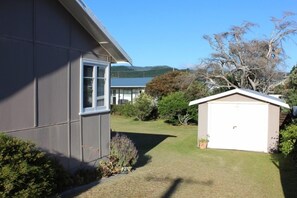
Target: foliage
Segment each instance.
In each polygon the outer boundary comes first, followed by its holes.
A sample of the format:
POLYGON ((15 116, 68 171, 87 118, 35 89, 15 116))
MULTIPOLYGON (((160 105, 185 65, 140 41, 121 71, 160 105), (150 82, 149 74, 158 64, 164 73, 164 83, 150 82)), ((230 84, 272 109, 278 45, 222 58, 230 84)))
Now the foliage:
POLYGON ((126 167, 135 165, 135 164, 137 161, 138 157, 137 150, 134 144, 127 136, 123 135, 116 134, 112 139, 110 145, 110 156, 115 158, 118 159, 117 165, 118 165, 121 167, 126 167))
POLYGON ((179 91, 183 88, 181 88, 182 83, 181 82, 187 78, 185 77, 187 73, 179 71, 173 71, 156 77, 146 85, 146 87, 145 92, 153 97, 158 98, 162 98, 162 97, 174 92, 179 91))
POLYGON ((65 169, 60 163, 57 159, 53 158, 50 158, 51 162, 51 166, 52 166, 55 172, 55 183, 57 187, 57 188, 56 192, 60 192, 64 191, 64 190, 69 188, 75 184, 75 181, 72 175, 67 171, 65 169))
POLYGON ((201 138, 200 137, 199 142, 204 143, 210 142, 209 141, 207 137, 205 138, 201 138))
POLYGON ((100 161, 99 168, 100 171, 104 177, 108 177, 114 174, 116 174, 124 172, 130 172, 132 167, 135 165, 138 159, 138 152, 134 144, 127 136, 123 135, 116 134, 112 139, 110 145, 110 155, 108 160, 104 160, 100 161))
POLYGON ((287 79, 281 84, 275 87, 274 92, 275 93, 281 94, 285 100, 291 107, 293 106, 297 106, 297 65, 294 65, 287 79))
POLYGON ((95 169, 89 168, 83 168, 85 169, 80 169, 75 172, 73 177, 75 185, 82 185, 87 184, 91 182, 95 181, 101 178, 102 177, 101 172, 95 169))
POLYGON ((210 58, 205 59, 197 68, 197 76, 207 82, 209 86, 216 88, 220 87, 233 88, 241 88, 252 89, 256 91, 267 93, 278 83, 283 79, 284 75, 280 66, 285 65, 286 56, 282 44, 284 40, 297 33, 297 22, 289 19, 292 13, 287 13, 280 19, 272 18, 272 22, 274 25, 274 29, 269 39, 255 39, 249 40, 245 38, 250 29, 255 26, 255 24, 247 22, 240 26, 234 26, 227 32, 218 33, 212 36, 206 35, 204 37, 212 48, 214 52, 212 53, 210 58))
POLYGON ((209 91, 207 87, 202 83, 198 81, 193 81, 185 91, 184 89, 185 97, 186 97, 188 101, 190 101, 198 99, 205 97, 209 95, 209 91))
POLYGON ((184 124, 182 125, 187 125, 189 120, 197 118, 197 107, 192 106, 190 107, 188 106, 189 102, 183 92, 176 92, 164 97, 159 101, 158 106, 158 110, 161 117, 165 119, 170 123, 175 125, 184 124))
POLYGON ((130 102, 127 102, 129 103, 118 105, 113 105, 112 108, 112 114, 125 116, 128 117, 132 117, 136 116, 136 109, 134 105, 130 102))
POLYGON ((99 162, 99 166, 98 168, 101 173, 103 177, 109 177, 113 175, 121 173, 121 167, 117 165, 118 159, 111 157, 110 156, 108 160, 102 160, 99 162))
POLYGON ((47 157, 45 153, 38 150, 34 144, 12 137, 8 136, 4 134, 0 134, 0 197, 46 197, 63 188, 63 186, 69 184, 71 180, 60 165, 56 162, 47 157), (66 176, 66 178, 61 178, 60 175, 66 176))
POLYGON ((154 100, 152 97, 145 93, 141 93, 135 100, 134 106, 135 110, 135 114, 138 120, 144 121, 152 119, 156 117, 156 105, 154 100))
POLYGON ((280 143, 280 150, 284 155, 288 156, 289 154, 293 154, 293 152, 296 152, 296 147, 297 141, 296 143, 297 137, 297 125, 293 124, 291 124, 284 129, 280 131, 281 136, 280 143))

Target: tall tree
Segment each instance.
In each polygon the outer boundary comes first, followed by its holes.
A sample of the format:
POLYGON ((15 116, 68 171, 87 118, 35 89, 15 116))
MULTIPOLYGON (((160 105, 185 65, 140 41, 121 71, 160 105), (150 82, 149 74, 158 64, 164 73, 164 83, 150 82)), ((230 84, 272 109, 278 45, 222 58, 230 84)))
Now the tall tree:
POLYGON ((210 87, 220 88, 224 87, 231 88, 243 88, 250 89, 266 93, 270 91, 285 75, 281 68, 284 64, 287 57, 283 48, 282 43, 291 36, 297 33, 297 22, 289 19, 294 13, 285 13, 281 19, 273 18, 271 20, 274 25, 274 29, 270 37, 266 39, 255 39, 249 40, 245 38, 250 29, 256 26, 255 24, 248 22, 243 23, 241 26, 233 26, 230 31, 216 34, 212 36, 206 35, 204 37, 214 51, 209 58, 205 59, 197 68, 197 73, 199 77, 204 79, 210 87))

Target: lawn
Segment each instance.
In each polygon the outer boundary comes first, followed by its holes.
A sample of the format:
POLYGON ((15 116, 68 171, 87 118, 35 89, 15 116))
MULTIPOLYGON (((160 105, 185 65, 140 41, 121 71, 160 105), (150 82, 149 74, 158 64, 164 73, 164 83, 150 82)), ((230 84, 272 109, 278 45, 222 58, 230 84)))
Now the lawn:
POLYGON ((295 172, 290 168, 279 170, 278 166, 285 163, 278 163, 280 157, 262 153, 211 149, 201 150, 196 147, 196 136, 197 126, 184 126, 176 127, 168 125, 160 121, 141 122, 121 117, 112 117, 111 124, 113 131, 124 132, 136 143, 136 146, 139 150, 140 159, 135 171, 130 174, 108 180, 98 185, 79 195, 79 197, 262 197, 296 197, 295 191, 297 177, 295 172), (285 183, 288 185, 285 188, 281 185, 285 183))

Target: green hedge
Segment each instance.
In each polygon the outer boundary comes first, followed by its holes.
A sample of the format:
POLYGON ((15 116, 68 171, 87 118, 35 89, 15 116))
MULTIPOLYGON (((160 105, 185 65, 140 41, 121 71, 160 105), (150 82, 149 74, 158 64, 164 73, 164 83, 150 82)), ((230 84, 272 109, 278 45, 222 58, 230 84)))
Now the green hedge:
POLYGON ((54 160, 50 158, 43 152, 37 149, 33 143, 28 142, 0 133, 0 197, 47 197, 58 191, 63 189, 63 187, 70 184, 71 182, 70 176, 64 171, 63 167, 54 160))

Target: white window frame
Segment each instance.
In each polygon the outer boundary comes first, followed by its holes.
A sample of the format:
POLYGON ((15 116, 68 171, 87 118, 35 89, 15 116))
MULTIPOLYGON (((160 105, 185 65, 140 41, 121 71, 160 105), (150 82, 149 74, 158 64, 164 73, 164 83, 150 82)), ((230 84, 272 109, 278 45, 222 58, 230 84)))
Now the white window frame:
POLYGON ((110 63, 106 61, 95 60, 89 59, 81 59, 80 68, 80 110, 79 115, 88 115, 93 114, 110 112, 110 63), (93 72, 93 87, 92 98, 93 102, 92 103, 92 107, 90 107, 84 108, 83 103, 84 105, 84 96, 83 98, 84 90, 84 67, 85 65, 94 67, 93 72), (98 67, 105 68, 104 78, 105 82, 104 87, 104 105, 98 107, 97 104, 97 74, 97 68, 100 68, 98 67))

